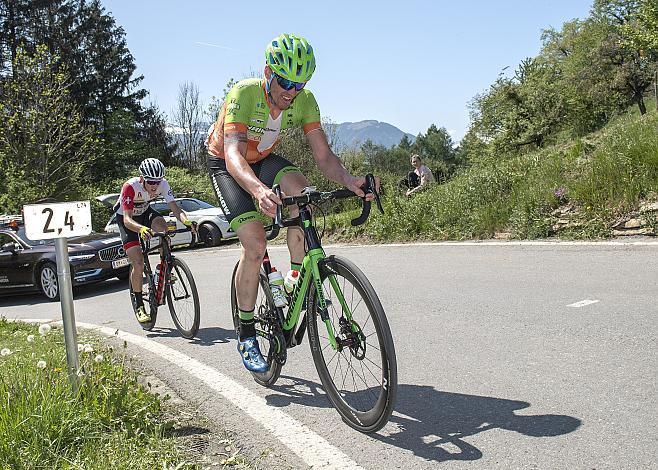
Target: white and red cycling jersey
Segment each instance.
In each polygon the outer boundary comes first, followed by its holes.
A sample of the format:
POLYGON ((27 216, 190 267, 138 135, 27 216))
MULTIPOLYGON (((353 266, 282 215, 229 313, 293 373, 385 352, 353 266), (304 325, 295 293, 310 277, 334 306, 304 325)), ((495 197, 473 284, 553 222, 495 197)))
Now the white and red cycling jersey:
POLYGON ((168 203, 174 201, 174 196, 170 186, 166 179, 162 178, 157 191, 153 196, 150 195, 140 180, 140 177, 134 177, 125 182, 122 188, 119 201, 120 203, 117 212, 118 215, 124 215, 124 210, 132 210, 135 217, 141 215, 149 208, 149 202, 161 197, 168 203))

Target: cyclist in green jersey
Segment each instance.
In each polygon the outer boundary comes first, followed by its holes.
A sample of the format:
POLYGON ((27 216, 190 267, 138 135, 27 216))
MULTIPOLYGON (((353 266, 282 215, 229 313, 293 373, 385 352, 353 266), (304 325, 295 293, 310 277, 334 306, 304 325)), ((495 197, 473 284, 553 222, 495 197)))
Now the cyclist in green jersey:
MULTIPOLYGON (((278 183, 285 195, 298 195, 309 184, 298 168, 286 159, 271 152, 278 142, 280 130, 297 126, 302 127, 310 145, 315 161, 325 177, 343 185, 361 197, 365 196, 361 188, 366 178, 352 176, 330 148, 320 124, 320 113, 313 94, 304 87, 315 71, 315 60, 312 47, 304 38, 283 33, 268 44, 265 53, 264 79, 251 79, 240 81, 229 91, 217 120, 209 131, 207 143, 209 154, 208 168, 213 186, 232 229, 236 231, 243 247, 236 277, 236 289, 240 320, 238 348, 245 366, 249 371, 264 372, 269 368, 258 347, 254 322, 254 309, 258 288, 260 268, 266 248, 266 235, 262 224, 256 217, 256 201, 260 210, 267 216, 274 217, 277 205, 282 202, 270 188, 278 183)), ((298 269, 304 256, 303 233, 299 227, 290 227, 287 234, 287 242, 291 258, 291 266, 298 269)), ((370 194, 366 196, 370 200, 374 197, 370 194)))

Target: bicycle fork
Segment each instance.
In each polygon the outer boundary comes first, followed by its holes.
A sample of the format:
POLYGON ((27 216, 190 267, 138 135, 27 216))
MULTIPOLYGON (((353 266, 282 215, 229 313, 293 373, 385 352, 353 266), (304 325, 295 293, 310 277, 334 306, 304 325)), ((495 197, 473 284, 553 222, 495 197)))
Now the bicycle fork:
MULTIPOLYGON (((328 308, 332 303, 325 298, 320 269, 331 271, 327 277, 341 307, 342 315, 339 320, 341 333, 359 332, 360 328, 352 321, 352 314, 336 279, 327 264, 324 251, 320 247, 309 251, 304 259, 300 273, 301 280, 295 287, 291 295, 292 302, 290 312, 300 312, 306 296, 299 293, 307 293, 309 288, 315 290, 315 298, 320 317, 326 328, 330 345, 335 350, 352 344, 350 340, 338 339, 329 315, 328 308)), ((284 324, 284 330, 289 331, 297 325, 298 315, 289 315, 284 324)), ((300 342, 304 332, 302 324, 294 337, 296 345, 300 342)), ((307 305, 307 309, 313 306, 307 305)))

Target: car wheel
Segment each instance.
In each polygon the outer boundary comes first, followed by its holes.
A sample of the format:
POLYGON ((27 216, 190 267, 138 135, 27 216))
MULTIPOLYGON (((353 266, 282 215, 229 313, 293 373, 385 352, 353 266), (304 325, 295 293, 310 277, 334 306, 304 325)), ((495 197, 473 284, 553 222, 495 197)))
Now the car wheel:
POLYGON ((38 283, 41 293, 49 300, 54 301, 59 300, 59 289, 56 265, 49 262, 41 266, 38 273, 38 283))
POLYGON ((200 226, 199 229, 199 238, 205 246, 210 247, 219 245, 222 238, 221 232, 218 227, 213 224, 208 223, 200 226))

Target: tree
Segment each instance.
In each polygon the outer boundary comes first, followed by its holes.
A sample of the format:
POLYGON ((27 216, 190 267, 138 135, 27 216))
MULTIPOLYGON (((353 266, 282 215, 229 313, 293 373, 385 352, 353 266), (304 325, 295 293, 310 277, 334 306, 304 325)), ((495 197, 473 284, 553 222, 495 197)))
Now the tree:
MULTIPOLYGON (((655 64, 651 64, 651 57, 647 56, 637 43, 633 41, 634 34, 640 21, 640 7, 645 3, 641 0, 595 0, 592 15, 594 21, 608 28, 608 35, 600 44, 597 52, 600 60, 601 68, 607 67, 611 69, 611 88, 624 94, 637 105, 642 115, 646 113, 646 108, 643 97, 652 84, 655 64)), ((651 19, 652 6, 647 6, 643 9, 647 19, 651 19)))
POLYGON ((177 128, 180 144, 180 150, 179 157, 182 164, 189 168, 198 168, 201 166, 200 153, 200 148, 202 137, 205 136, 200 129, 203 112, 203 107, 199 99, 199 91, 197 86, 192 82, 185 82, 179 86, 179 90, 177 100, 177 106, 173 112, 173 123, 177 128))
POLYGON ((0 171, 6 189, 0 195, 0 207, 13 212, 19 211, 22 204, 44 197, 63 198, 73 197, 84 181, 85 169, 92 167, 95 158, 102 154, 103 150, 91 129, 83 124, 80 111, 71 101, 69 96, 70 80, 64 68, 57 65, 58 59, 50 55, 46 46, 39 46, 33 58, 18 48, 13 66, 14 77, 5 79, 2 84, 2 103, 0 107, 0 157, 2 164, 0 171))

